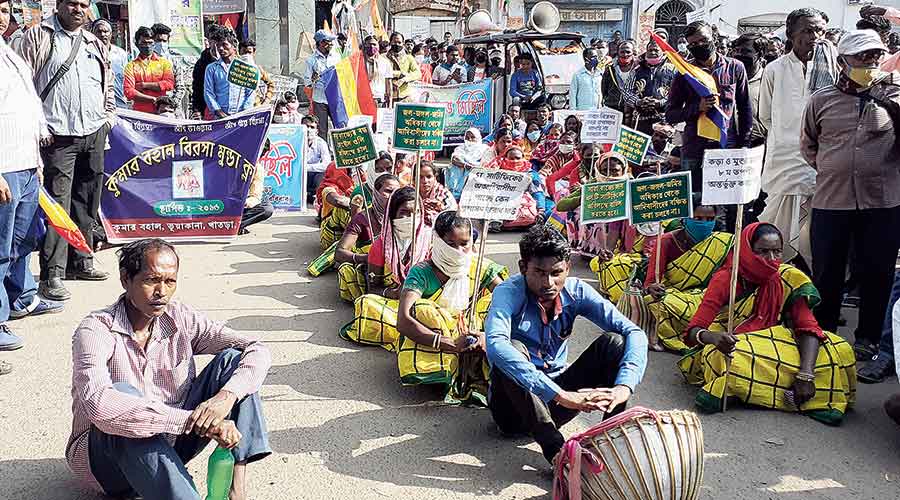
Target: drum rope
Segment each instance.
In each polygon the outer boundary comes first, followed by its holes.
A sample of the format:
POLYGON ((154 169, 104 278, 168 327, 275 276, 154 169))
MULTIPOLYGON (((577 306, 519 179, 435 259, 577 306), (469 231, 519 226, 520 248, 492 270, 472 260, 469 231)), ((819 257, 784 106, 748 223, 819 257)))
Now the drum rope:
MULTIPOLYGON (((618 427, 631 420, 641 417, 648 416, 658 420, 658 414, 650 409, 638 406, 627 410, 602 422, 582 433, 571 436, 566 442, 556 460, 553 489, 553 500, 581 500, 581 476, 582 452, 581 441, 602 434, 611 429, 618 427), (569 487, 564 486, 562 479, 565 475, 569 487), (568 473, 566 473, 566 465, 570 465, 568 473)), ((587 466, 592 473, 599 474, 604 470, 604 463, 595 461, 593 455, 587 454, 587 466)))

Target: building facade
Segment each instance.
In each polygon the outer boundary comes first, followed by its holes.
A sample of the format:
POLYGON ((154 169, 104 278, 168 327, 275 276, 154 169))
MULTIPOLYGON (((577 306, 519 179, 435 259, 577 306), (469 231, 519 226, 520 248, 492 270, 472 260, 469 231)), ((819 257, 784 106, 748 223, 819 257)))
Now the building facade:
MULTIPOLYGON (((595 38, 610 39, 615 31, 621 31, 624 38, 630 37, 633 30, 632 22, 633 0, 609 0, 595 1, 573 0, 555 0, 551 2, 559 9, 561 22, 559 30, 569 32, 578 32, 584 34, 587 39, 595 38)), ((526 22, 533 6, 539 2, 532 0, 527 0, 525 4, 526 16, 526 22)))

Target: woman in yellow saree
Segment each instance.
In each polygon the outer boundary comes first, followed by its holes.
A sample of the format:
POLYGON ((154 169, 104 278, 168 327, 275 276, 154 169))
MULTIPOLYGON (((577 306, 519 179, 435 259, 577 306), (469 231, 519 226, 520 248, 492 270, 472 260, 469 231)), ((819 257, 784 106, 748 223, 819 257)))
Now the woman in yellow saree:
POLYGON ((480 276, 476 276, 477 256, 473 249, 473 229, 471 220, 457 216, 457 211, 444 211, 435 219, 431 258, 413 267, 404 282, 400 295, 397 329, 401 335, 398 344, 398 363, 401 381, 405 385, 436 384, 447 388, 446 401, 487 406, 488 366, 486 362, 482 323, 489 308, 493 289, 508 275, 506 268, 487 259, 483 260, 480 276), (469 315, 474 306, 475 312, 474 324, 470 323, 469 315))
POLYGON ((379 345, 394 352, 399 336, 396 326, 401 286, 409 271, 414 265, 425 260, 428 256, 431 243, 431 230, 424 222, 424 211, 420 208, 417 217, 413 217, 416 193, 413 187, 407 186, 394 191, 387 204, 387 212, 380 235, 372 245, 367 256, 367 293, 354 300, 354 319, 341 329, 340 334, 345 339, 368 345, 379 345), (413 223, 417 228, 416 244, 412 245, 413 223))
POLYGON ((375 181, 373 187, 372 205, 353 216, 335 250, 335 262, 338 268, 338 286, 340 298, 348 302, 352 303, 366 292, 367 257, 375 235, 380 235, 387 202, 393 192, 400 188, 400 180, 392 174, 383 173, 375 181))
POLYGON ((688 383, 702 386, 696 398, 697 405, 707 412, 721 411, 724 398, 737 400, 746 404, 802 413, 827 424, 838 425, 854 401, 856 383, 855 356, 852 347, 839 336, 821 330, 811 310, 820 300, 818 292, 808 277, 792 266, 781 263, 783 243, 782 235, 775 226, 765 223, 755 223, 746 227, 741 233, 737 291, 734 318, 734 334, 727 333, 727 310, 729 299, 732 256, 713 277, 700 306, 684 331, 684 339, 688 346, 697 346, 678 363, 688 383), (730 373, 726 369, 727 357, 731 357, 730 373))
POLYGON ((681 334, 700 304, 706 287, 713 274, 722 264, 731 246, 733 238, 731 234, 714 231, 716 212, 714 207, 701 205, 699 197, 695 195, 693 217, 683 220, 683 228, 663 234, 658 245, 651 246, 644 284, 644 302, 656 321, 656 331, 660 347, 650 346, 655 350, 665 349, 683 353, 689 349, 681 339, 681 334), (659 281, 656 276, 657 247, 660 251, 659 264, 659 281))

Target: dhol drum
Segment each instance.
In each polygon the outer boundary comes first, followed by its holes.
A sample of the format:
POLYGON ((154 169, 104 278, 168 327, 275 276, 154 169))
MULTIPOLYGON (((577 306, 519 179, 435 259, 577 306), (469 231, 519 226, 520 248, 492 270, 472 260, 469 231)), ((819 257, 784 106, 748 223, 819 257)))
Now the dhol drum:
POLYGON ((657 412, 639 406, 608 419, 580 434, 572 436, 565 444, 554 464, 553 500, 693 500, 699 497, 704 461, 703 433, 699 419, 694 413, 676 410, 657 412))

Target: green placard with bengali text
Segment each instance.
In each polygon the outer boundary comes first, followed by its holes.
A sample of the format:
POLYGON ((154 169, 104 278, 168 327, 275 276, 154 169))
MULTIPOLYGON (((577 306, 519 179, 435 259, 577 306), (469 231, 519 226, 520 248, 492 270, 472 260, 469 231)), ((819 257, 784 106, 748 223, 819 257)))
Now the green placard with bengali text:
POLYGON ((341 129, 333 129, 329 132, 335 157, 336 168, 354 168, 376 159, 377 155, 370 124, 363 125, 341 129))
POLYGON ((398 103, 395 107, 395 114, 393 144, 395 149, 410 151, 439 151, 443 148, 444 128, 445 105, 413 104, 398 103))
POLYGON ((258 85, 260 77, 260 72, 257 67, 240 59, 236 58, 230 63, 228 74, 228 82, 241 87, 255 90, 258 85))
POLYGON ((586 184, 582 186, 581 223, 604 223, 627 219, 629 206, 628 201, 629 192, 627 179, 622 181, 606 182, 586 184))
POLYGON ((612 150, 621 154, 631 163, 638 165, 642 165, 651 142, 650 136, 630 128, 622 126, 620 131, 619 139, 612 150))
POLYGON ((630 180, 630 220, 632 224, 662 221, 672 219, 692 217, 691 180, 691 172, 680 172, 661 176, 630 180))

